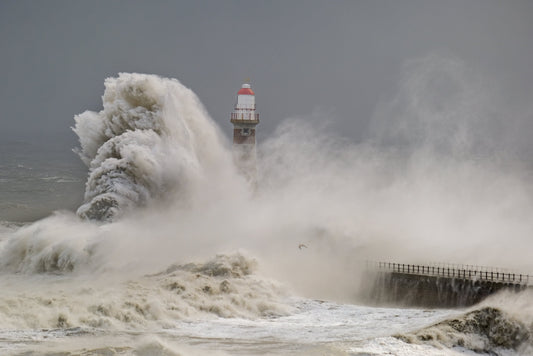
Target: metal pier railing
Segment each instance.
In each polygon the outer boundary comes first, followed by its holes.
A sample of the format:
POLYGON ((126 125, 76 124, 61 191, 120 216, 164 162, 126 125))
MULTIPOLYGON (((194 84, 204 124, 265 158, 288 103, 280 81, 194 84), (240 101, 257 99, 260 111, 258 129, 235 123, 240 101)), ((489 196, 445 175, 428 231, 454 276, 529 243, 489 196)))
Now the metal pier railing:
POLYGON ((441 263, 430 264, 424 265, 367 261, 367 268, 376 270, 380 272, 400 273, 405 274, 463 279, 475 281, 483 281, 499 283, 506 283, 518 285, 529 286, 533 279, 529 275, 506 269, 480 266, 441 263))

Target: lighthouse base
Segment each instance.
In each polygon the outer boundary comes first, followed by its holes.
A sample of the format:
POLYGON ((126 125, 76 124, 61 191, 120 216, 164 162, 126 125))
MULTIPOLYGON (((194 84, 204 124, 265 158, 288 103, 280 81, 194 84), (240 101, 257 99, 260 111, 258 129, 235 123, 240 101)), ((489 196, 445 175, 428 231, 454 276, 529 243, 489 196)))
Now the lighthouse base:
POLYGON ((257 180, 257 164, 256 149, 255 144, 233 144, 233 158, 236 166, 240 174, 245 177, 247 181, 254 185, 256 184, 257 180))

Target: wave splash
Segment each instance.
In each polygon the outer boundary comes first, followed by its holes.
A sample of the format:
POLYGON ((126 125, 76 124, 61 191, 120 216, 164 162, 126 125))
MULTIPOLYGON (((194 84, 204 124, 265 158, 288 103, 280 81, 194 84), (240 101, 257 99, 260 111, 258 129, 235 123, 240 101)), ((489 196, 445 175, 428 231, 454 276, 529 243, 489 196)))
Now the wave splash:
POLYGON ((81 147, 77 153, 90 170, 83 204, 76 213, 81 217, 92 220, 111 221, 122 215, 133 207, 145 206, 155 199, 160 199, 178 190, 183 196, 203 174, 207 166, 216 162, 228 162, 227 152, 222 147, 219 133, 194 93, 176 80, 151 75, 132 73, 120 73, 117 78, 106 78, 103 99, 103 111, 97 112, 88 111, 76 116, 74 131, 79 137, 81 147))
POLYGON ((255 318, 276 315, 284 315, 290 312, 290 308, 285 301, 286 293, 279 284, 255 274, 257 262, 252 258, 242 253, 219 255, 205 262, 173 265, 160 273, 119 280, 112 278, 108 281, 103 275, 96 279, 92 276, 47 276, 45 283, 40 279, 31 280, 26 277, 20 279, 13 277, 6 282, 12 287, 0 299, 0 322, 4 328, 24 328, 39 329, 59 328, 63 329, 74 328, 102 328, 116 330, 126 328, 138 329, 169 326, 175 321, 201 318, 209 316, 255 318), (39 284, 39 290, 34 289, 39 284))
MULTIPOLYGON (((486 265, 497 264, 519 269, 530 265, 529 261, 532 201, 530 171, 521 166, 502 165, 490 155, 479 157, 467 145, 456 148, 453 132, 461 131, 463 117, 477 116, 477 105, 467 105, 472 90, 462 76, 454 74, 455 64, 445 67, 460 90, 454 90, 449 107, 463 108, 451 117, 431 99, 419 95, 434 76, 422 62, 421 74, 389 110, 382 111, 385 128, 392 122, 401 125, 411 113, 421 112, 410 125, 438 135, 423 143, 408 135, 402 138, 410 144, 401 149, 387 140, 396 137, 394 132, 381 134, 387 139, 354 144, 317 127, 313 120, 295 119, 286 121, 260 147, 259 185, 252 200, 242 178, 235 173, 230 150, 195 95, 175 80, 140 74, 123 74, 106 80, 102 112, 84 112, 76 117, 75 131, 80 139, 79 155, 89 167, 85 201, 77 214, 89 220, 115 221, 111 224, 95 224, 62 214, 33 224, 31 228, 1 234, 7 237, 0 244, 0 267, 6 271, 29 273, 102 270, 142 264, 142 273, 152 272, 175 261, 187 261, 193 256, 212 256, 221 251, 244 248, 260 256, 268 273, 296 287, 299 292, 319 298, 350 298, 356 285, 353 274, 357 262, 387 256, 397 256, 412 263, 423 257, 430 260, 486 265), (407 114, 397 116, 398 107, 406 106, 407 114), (523 247, 503 250, 502 245, 523 247)), ((474 121, 467 132, 476 134, 478 126, 474 121)), ((317 122, 328 121, 318 116, 317 122)))
POLYGON ((461 348, 484 354, 509 354, 509 352, 525 355, 533 353, 533 323, 531 319, 531 313, 521 308, 520 312, 514 311, 509 307, 520 300, 524 302, 531 297, 531 292, 526 291, 517 296, 506 293, 502 293, 498 298, 505 298, 506 302, 493 304, 493 300, 483 304, 468 312, 457 317, 446 320, 414 332, 395 335, 395 337, 405 342, 413 344, 428 344, 440 348, 461 348))

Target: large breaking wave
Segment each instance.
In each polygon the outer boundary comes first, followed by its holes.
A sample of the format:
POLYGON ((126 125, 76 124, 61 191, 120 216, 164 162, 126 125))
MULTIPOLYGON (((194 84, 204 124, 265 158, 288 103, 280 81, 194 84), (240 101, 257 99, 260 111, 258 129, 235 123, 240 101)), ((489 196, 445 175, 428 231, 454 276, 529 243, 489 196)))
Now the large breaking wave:
POLYGON ((106 79, 102 110, 98 112, 88 111, 76 116, 74 131, 79 137, 80 147, 75 151, 89 168, 84 201, 77 211, 77 218, 69 212, 55 212, 47 218, 20 228, 2 227, 0 231, 0 269, 5 272, 44 273, 85 272, 101 271, 110 268, 122 268, 135 260, 149 271, 181 259, 192 260, 194 256, 209 257, 216 253, 216 248, 202 248, 206 241, 223 241, 210 228, 200 233, 210 205, 249 194, 247 183, 236 172, 227 143, 195 94, 176 80, 146 74, 122 73, 118 77, 106 79), (205 240, 197 244, 194 237, 202 233, 205 240))
POLYGON ((214 164, 231 166, 218 132, 194 93, 176 80, 162 78, 152 75, 121 73, 118 78, 106 78, 102 112, 87 111, 75 117, 76 124, 74 130, 79 137, 81 147, 77 152, 89 168, 84 204, 78 208, 78 215, 84 218, 96 220, 113 220, 135 206, 145 206, 155 199, 161 199, 177 193, 185 198, 194 185, 200 181, 214 164))

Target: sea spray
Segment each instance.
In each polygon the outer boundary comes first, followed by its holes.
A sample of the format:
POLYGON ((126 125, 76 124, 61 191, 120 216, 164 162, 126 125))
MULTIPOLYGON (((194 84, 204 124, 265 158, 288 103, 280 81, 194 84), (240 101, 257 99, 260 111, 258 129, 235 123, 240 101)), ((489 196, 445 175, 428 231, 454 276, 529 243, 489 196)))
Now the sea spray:
MULTIPOLYGON (((504 160, 477 154, 486 142, 472 145, 479 120, 472 120, 467 131, 462 123, 463 113, 480 110, 481 105, 468 106, 470 94, 481 90, 454 90, 442 107, 434 99, 432 86, 406 86, 399 98, 407 98, 408 110, 402 111, 403 100, 396 100, 383 114, 387 123, 403 124, 412 117, 398 147, 389 135, 387 140, 373 137, 362 143, 352 143, 305 120, 286 120, 260 148, 258 190, 250 195, 244 179, 235 174, 228 145, 193 93, 176 81, 149 75, 123 74, 107 80, 102 112, 85 112, 77 117, 75 129, 80 138, 80 156, 90 169, 85 202, 78 212, 85 220, 65 211, 22 228, 3 230, 0 251, 2 285, 7 287, 1 298, 2 324, 19 330, 51 328, 90 330, 165 330, 177 320, 207 320, 211 327, 219 317, 259 318, 269 325, 280 325, 268 317, 289 312, 279 285, 261 276, 272 276, 290 287, 292 295, 353 301, 357 263, 367 258, 391 259, 411 262, 443 261, 530 268, 533 197, 529 172, 512 159, 504 160), (242 263, 230 253, 242 247, 258 258, 259 273, 248 272, 254 263, 242 263), (204 265, 194 261, 207 261, 223 251, 231 251, 204 265)), ((431 57, 414 69, 415 83, 430 83, 435 73, 431 57)), ((451 73, 453 80, 464 80, 451 65, 442 74, 451 73)), ((387 325, 396 315, 382 310, 387 325)), ((315 326, 321 319, 305 319, 315 326)), ((342 323, 333 324, 346 331, 342 323)))
POLYGON ((71 213, 57 212, 51 216, 35 223, 23 226, 9 233, 4 239, 0 238, 0 270, 3 272, 32 274, 37 273, 50 273, 71 272, 80 268, 85 268, 91 263, 97 263, 94 255, 101 231, 96 225, 81 221, 71 213))
MULTIPOLYGON (((454 146, 455 131, 460 130, 461 113, 478 109, 466 104, 473 90, 461 89, 446 100, 463 110, 447 116, 441 106, 433 118, 423 118, 434 114, 423 94, 431 90, 421 91, 417 85, 409 85, 401 91, 409 113, 421 112, 409 126, 421 126, 439 137, 421 141, 408 135, 402 138, 411 144, 404 150, 378 139, 360 143, 350 142, 303 118, 286 120, 260 147, 258 186, 254 195, 250 194, 246 181, 235 172, 229 146, 194 94, 177 81, 150 75, 121 73, 117 78, 107 79, 103 111, 86 112, 76 117, 75 130, 80 139, 80 156, 89 166, 85 203, 78 210, 79 215, 92 219, 113 220, 111 224, 90 224, 74 219, 44 219, 19 234, 10 234, 0 244, 0 257, 7 262, 6 270, 20 272, 48 272, 110 270, 149 272, 177 261, 185 263, 192 258, 209 258, 220 252, 245 248, 261 258, 264 274, 271 274, 310 297, 350 299, 354 294, 359 262, 369 259, 391 259, 408 262, 441 261, 486 265, 499 265, 520 269, 528 267, 533 196, 527 171, 488 157, 477 157, 463 144, 461 150, 434 148, 454 146), (82 252, 66 260, 61 248, 82 252), (34 247, 32 240, 39 241, 38 248, 34 247), (506 249, 513 244, 522 248, 506 249)), ((430 58, 424 60, 413 76, 416 83, 431 83, 435 66, 430 58)), ((384 110, 385 122, 404 121, 411 116, 384 110)), ((453 82, 462 78, 453 72, 457 66, 449 65, 437 79, 450 73, 453 82)), ((403 100, 394 100, 393 109, 402 108, 403 100)), ((466 132, 477 133, 475 119, 466 132)), ((458 88, 468 88, 469 83, 459 82, 458 88)))
MULTIPOLYGON (((246 182, 235 173, 229 149, 194 94, 176 81, 155 76, 123 73, 117 78, 107 79, 103 110, 99 113, 87 112, 78 116, 75 130, 80 137, 81 157, 91 165, 85 204, 78 210, 103 212, 102 219, 111 219, 140 204, 151 207, 110 229, 117 240, 115 251, 126 249, 143 260, 158 258, 173 251, 214 254, 218 249, 244 247, 265 257, 263 261, 280 277, 294 285, 309 284, 304 290, 314 293, 345 289, 337 284, 324 289, 322 282, 343 271, 343 286, 351 286, 338 294, 352 295, 355 263, 372 257, 401 259, 414 263, 423 255, 425 260, 504 265, 521 269, 528 264, 527 249, 502 254, 501 242, 525 244, 532 227, 529 219, 533 198, 527 170, 509 164, 514 160, 494 160, 489 148, 482 157, 477 153, 491 143, 480 137, 478 126, 493 126, 494 116, 484 114, 491 111, 490 96, 457 59, 432 55, 412 62, 406 72, 406 83, 391 104, 378 112, 377 119, 387 128, 408 126, 409 130, 375 131, 367 142, 354 144, 305 119, 287 119, 260 147, 258 186, 254 197, 248 196, 246 182), (406 146, 390 144, 398 137, 406 146), (444 107, 434 100, 437 95, 445 101, 444 107), (321 278, 309 279, 309 270, 321 278), (309 248, 297 249, 302 242, 309 248)), ((493 141, 497 141, 498 132, 490 132, 493 141)))
MULTIPOLYGON (((106 89, 103 97, 104 109, 98 113, 87 111, 75 117, 76 124, 74 128, 80 140, 79 156, 90 169, 86 186, 85 201, 78 209, 79 220, 67 212, 56 212, 51 216, 19 229, 2 228, 0 239, 0 265, 3 271, 33 273, 93 272, 118 268, 132 270, 129 266, 135 260, 147 270, 153 270, 155 260, 158 267, 182 257, 187 261, 194 252, 194 230, 198 230, 196 217, 191 227, 191 216, 200 217, 199 212, 212 202, 226 202, 224 211, 232 201, 228 196, 238 200, 247 197, 248 188, 244 180, 235 173, 230 151, 217 127, 208 116, 195 94, 177 81, 152 75, 122 73, 116 78, 108 78, 105 83, 106 89), (95 224, 82 220, 115 221, 115 224, 95 224), (186 219, 181 227, 180 218, 186 219)), ((203 256, 207 258, 219 251, 204 249, 203 256)), ((219 240, 217 236, 210 230, 208 239, 219 240)))
POLYGON ((175 80, 162 78, 152 75, 120 73, 118 77, 106 79, 103 100, 103 110, 98 113, 87 111, 75 117, 76 124, 74 130, 79 137, 81 147, 77 152, 89 168, 84 204, 78 209, 78 215, 88 219, 106 221, 115 219, 134 207, 145 206, 155 199, 160 200, 175 193, 185 200, 195 184, 202 181, 213 166, 227 165, 226 172, 231 172, 231 165, 227 150, 225 150, 219 133, 194 93, 175 80))

